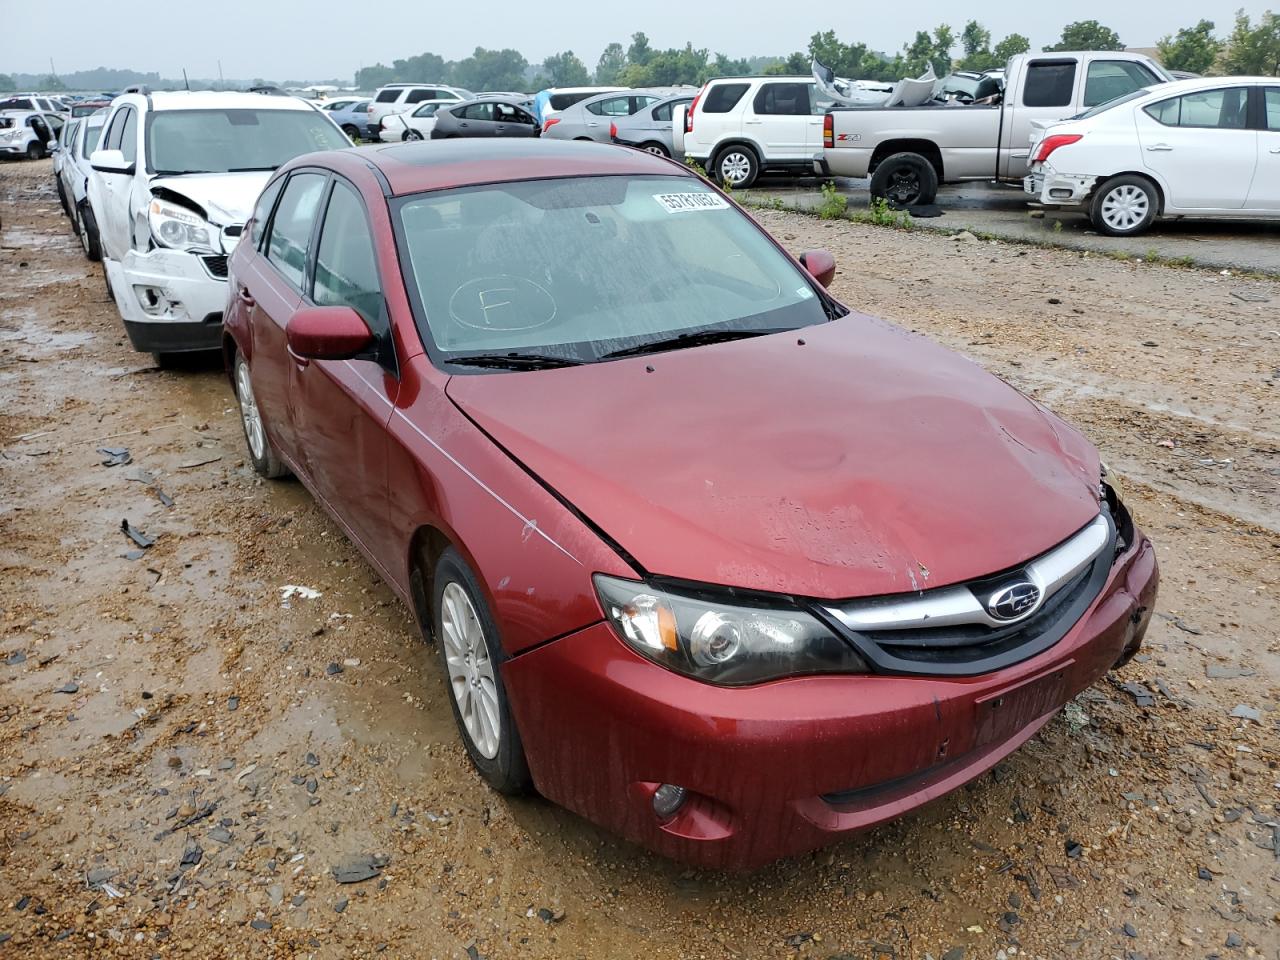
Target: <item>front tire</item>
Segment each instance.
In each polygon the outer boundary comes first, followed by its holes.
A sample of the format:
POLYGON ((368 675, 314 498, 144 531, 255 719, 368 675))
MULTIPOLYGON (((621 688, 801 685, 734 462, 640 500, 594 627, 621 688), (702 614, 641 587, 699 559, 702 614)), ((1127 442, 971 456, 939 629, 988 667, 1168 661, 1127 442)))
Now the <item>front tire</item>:
POLYGON ((741 146, 730 146, 722 151, 717 157, 713 165, 714 178, 723 186, 728 186, 734 189, 744 189, 750 187, 759 176, 759 162, 752 148, 741 146))
POLYGON ((517 795, 528 792, 532 783, 519 732, 516 727, 502 679, 501 667, 505 659, 496 624, 489 611, 476 578, 458 552, 451 547, 445 550, 437 563, 433 583, 432 622, 449 691, 454 717, 470 758, 483 779, 500 794, 517 795))
POLYGON ((1148 230, 1154 222, 1159 212, 1159 196, 1153 184, 1143 176, 1125 175, 1110 179, 1096 190, 1090 205, 1089 217, 1094 228, 1104 235, 1117 237, 1136 236, 1148 230))
POLYGON ((883 199, 896 208, 905 208, 933 203, 936 198, 938 186, 938 173, 928 159, 916 153, 906 152, 892 155, 880 162, 870 181, 870 192, 873 197, 883 199))
MULTIPOLYGON (((101 261, 102 256, 100 236, 92 209, 87 201, 82 201, 77 207, 77 223, 78 231, 86 257, 93 262, 101 261)), ((111 291, 108 280, 108 295, 111 291)))
POLYGON ((56 176, 55 179, 56 190, 64 213, 68 218, 72 218, 72 210, 70 203, 60 176, 56 176))
POLYGON ((288 475, 289 470, 280 459, 267 434, 253 391, 249 366, 242 353, 237 350, 233 368, 235 390, 240 409, 247 446, 254 469, 260 475, 270 480, 288 475))

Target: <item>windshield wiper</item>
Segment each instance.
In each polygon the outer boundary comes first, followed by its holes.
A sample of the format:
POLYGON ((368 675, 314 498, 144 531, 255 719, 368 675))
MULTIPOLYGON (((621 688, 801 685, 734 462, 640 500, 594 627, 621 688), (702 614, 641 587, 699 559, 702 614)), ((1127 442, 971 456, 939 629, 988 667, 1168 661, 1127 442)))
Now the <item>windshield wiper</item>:
POLYGON ((222 171, 200 170, 157 170, 155 175, 165 177, 214 173, 222 171))
POLYGON ((244 167, 228 168, 227 172, 250 172, 273 171, 279 168, 279 164, 274 165, 258 166, 244 167))
POLYGON ((746 339, 783 332, 792 328, 768 328, 745 330, 713 330, 694 333, 684 333, 674 336, 646 342, 638 345, 609 352, 601 356, 600 360, 605 360, 660 352, 741 339, 746 339))
POLYGON ((507 354, 491 353, 457 357, 448 357, 445 361, 451 364, 479 367, 517 369, 549 369, 566 366, 581 365, 584 361, 571 358, 529 353, 511 353, 507 354))

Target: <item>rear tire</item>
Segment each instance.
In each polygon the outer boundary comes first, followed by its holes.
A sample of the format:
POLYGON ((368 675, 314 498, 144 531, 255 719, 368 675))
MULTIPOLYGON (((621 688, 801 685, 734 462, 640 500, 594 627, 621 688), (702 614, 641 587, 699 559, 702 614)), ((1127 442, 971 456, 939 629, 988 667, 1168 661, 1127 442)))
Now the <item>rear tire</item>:
POLYGON ((64 213, 68 218, 72 218, 72 209, 60 176, 55 176, 55 182, 56 190, 64 213))
MULTIPOLYGON (((253 391, 249 366, 242 353, 237 350, 233 366, 233 382, 237 400, 240 406, 242 423, 246 439, 246 445, 255 471, 265 478, 274 479, 286 476, 290 472, 280 459, 268 436, 253 391)), ((162 355, 157 356, 158 363, 162 355)))
POLYGON ((746 146, 734 145, 723 149, 717 156, 712 165, 711 171, 714 178, 720 185, 736 189, 745 189, 753 185, 759 174, 760 164, 754 150, 746 146))
POLYGON ((342 127, 344 133, 354 142, 359 141, 360 137, 359 130, 355 125, 347 124, 342 127))
POLYGON ((640 149, 648 153, 658 156, 668 158, 672 155, 662 143, 651 141, 641 145, 640 149))
POLYGON ((454 717, 470 758, 483 779, 497 792, 511 796, 529 792, 532 782, 521 739, 507 697, 501 669, 506 659, 499 637, 497 626, 486 604, 477 579, 458 552, 452 547, 445 550, 437 563, 432 584, 432 628, 437 641, 454 717))
POLYGON ((39 160, 45 155, 40 143, 34 141, 28 145, 26 152, 26 156, 28 160, 39 160))
POLYGON ((938 173, 928 159, 916 153, 906 152, 892 155, 880 162, 870 181, 870 192, 873 197, 883 199, 893 207, 902 208, 933 203, 936 198, 938 186, 938 173))
MULTIPOLYGON (((90 261, 97 262, 101 260, 102 256, 100 237, 92 209, 88 201, 82 201, 77 207, 79 235, 86 256, 90 261)), ((107 284, 108 295, 112 295, 108 279, 107 284)))
POLYGON ((1159 196, 1153 184, 1144 177, 1133 175, 1123 175, 1111 179, 1095 190, 1089 209, 1090 220, 1095 229, 1104 235, 1118 237, 1136 236, 1148 230, 1154 222, 1159 212, 1159 196))
POLYGON ((418 130, 410 128, 406 130, 401 139, 405 142, 423 141, 423 134, 418 130))

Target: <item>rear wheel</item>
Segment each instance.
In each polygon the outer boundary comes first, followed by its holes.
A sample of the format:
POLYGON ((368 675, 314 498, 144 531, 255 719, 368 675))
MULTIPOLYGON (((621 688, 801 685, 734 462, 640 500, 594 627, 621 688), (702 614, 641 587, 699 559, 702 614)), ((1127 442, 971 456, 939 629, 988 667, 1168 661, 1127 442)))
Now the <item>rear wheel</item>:
POLYGON ((660 143, 651 141, 641 145, 641 149, 645 152, 663 157, 670 157, 670 153, 665 146, 660 143))
POLYGON ((60 176, 55 176, 55 181, 56 189, 63 211, 69 218, 72 217, 72 210, 62 181, 60 176))
MULTIPOLYGON (((82 201, 77 207, 78 231, 85 254, 88 259, 95 262, 101 260, 101 249, 100 238, 95 218, 91 207, 87 201, 82 201)), ((108 280, 107 284, 108 294, 112 294, 108 280)))
POLYGON ((406 130, 401 139, 406 142, 417 141, 423 140, 423 134, 418 130, 410 128, 406 130))
POLYGON ((501 794, 527 793, 532 784, 522 742, 511 712, 500 668, 505 659, 496 625, 474 575, 457 551, 448 547, 437 562, 433 584, 432 622, 451 696, 453 713, 471 760, 485 781, 501 794))
POLYGON ((39 142, 33 141, 28 146, 26 152, 26 156, 28 160, 39 160, 44 154, 43 148, 39 142))
POLYGON ((736 189, 750 187, 759 175, 759 162, 753 150, 747 147, 734 145, 727 148, 718 155, 712 166, 713 175, 722 184, 736 189))
POLYGON ((1142 176, 1126 175, 1110 179, 1096 190, 1090 205, 1090 219, 1094 227, 1101 233, 1111 236, 1135 236, 1149 229, 1159 212, 1159 197, 1153 184, 1142 176))
POLYGON ((285 476, 289 471, 279 458, 266 432, 253 390, 249 366, 243 355, 237 351, 233 368, 235 390, 241 413, 242 423, 251 460, 256 472, 266 478, 272 479, 285 476))
POLYGON ((932 203, 936 198, 938 183, 938 174, 930 161, 919 154, 906 152, 888 156, 877 167, 870 181, 870 192, 872 196, 887 201, 890 205, 901 208, 932 203))
POLYGON ((354 124, 347 124, 342 127, 344 133, 353 141, 358 141, 360 138, 359 130, 354 124))

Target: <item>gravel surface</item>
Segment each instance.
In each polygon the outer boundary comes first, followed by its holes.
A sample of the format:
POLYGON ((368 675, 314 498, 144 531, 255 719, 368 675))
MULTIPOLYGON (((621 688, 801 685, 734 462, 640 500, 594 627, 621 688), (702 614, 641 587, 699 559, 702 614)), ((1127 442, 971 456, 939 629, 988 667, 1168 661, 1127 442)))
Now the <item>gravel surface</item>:
POLYGON ((491 794, 467 766, 435 661, 404 610, 298 484, 260 482, 247 462, 230 388, 216 364, 162 372, 129 348, 96 266, 84 260, 53 193, 49 163, 0 164, 0 876, 0 957, 206 957, 673 958, 1181 958, 1280 957, 1280 435, 1280 284, 763 213, 760 219, 793 250, 827 246, 842 264, 834 289, 845 301, 961 350, 1083 427, 1123 479, 1130 505, 1157 545, 1164 573, 1161 603, 1142 656, 1085 694, 992 774, 910 816, 826 850, 743 876, 693 871, 642 852, 535 798, 513 801, 491 794))

